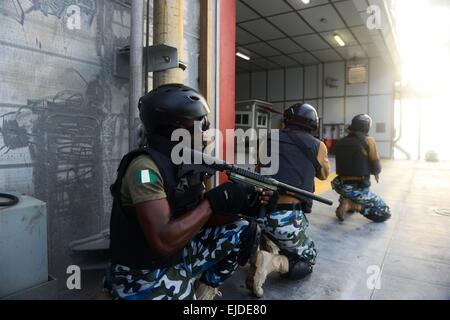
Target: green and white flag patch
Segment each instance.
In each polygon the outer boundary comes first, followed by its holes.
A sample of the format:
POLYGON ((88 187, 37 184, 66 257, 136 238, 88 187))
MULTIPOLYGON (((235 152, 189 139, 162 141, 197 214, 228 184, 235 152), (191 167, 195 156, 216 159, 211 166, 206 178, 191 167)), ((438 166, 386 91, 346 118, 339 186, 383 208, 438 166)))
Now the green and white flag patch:
POLYGON ((146 169, 148 170, 142 170, 136 171, 136 182, 137 184, 156 183, 158 179, 158 177, 155 171, 146 169))

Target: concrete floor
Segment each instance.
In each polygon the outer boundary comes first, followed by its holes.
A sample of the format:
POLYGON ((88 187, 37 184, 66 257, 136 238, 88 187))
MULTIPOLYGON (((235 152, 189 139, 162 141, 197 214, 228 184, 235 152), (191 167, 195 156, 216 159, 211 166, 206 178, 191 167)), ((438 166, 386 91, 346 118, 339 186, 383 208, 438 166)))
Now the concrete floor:
MULTIPOLYGON (((334 214, 338 198, 337 194, 330 190, 322 194, 336 203, 332 208, 316 202, 313 214, 307 215, 310 222, 309 233, 315 241, 318 252, 317 263, 313 273, 304 280, 293 282, 281 278, 275 274, 270 276, 266 283, 264 299, 356 299, 360 300, 379 299, 450 299, 450 216, 440 215, 433 210, 441 208, 450 209, 450 162, 432 163, 405 161, 384 161, 380 184, 373 183, 372 190, 382 196, 392 209, 392 218, 385 223, 379 224, 373 223, 358 214, 349 215, 343 223, 338 222, 334 214), (367 284, 374 276, 377 267, 381 270, 380 289, 369 288, 367 284)), ((244 285, 247 268, 242 268, 235 273, 232 278, 221 287, 222 299, 236 299, 240 300, 253 299, 244 285)), ((60 299, 89 299, 100 285, 102 272, 83 272, 82 290, 65 291, 60 293, 60 299)))
MULTIPOLYGON (((277 274, 270 275, 264 287, 265 294, 263 299, 356 299, 360 300, 379 299, 450 299, 450 217, 436 213, 434 209, 450 209, 450 162, 432 163, 405 161, 384 161, 380 184, 373 183, 372 190, 382 196, 392 209, 392 218, 385 223, 375 224, 358 214, 349 215, 343 223, 339 222, 334 215, 338 197, 332 190, 321 194, 335 201, 335 205, 331 207, 316 203, 312 214, 308 215, 310 223, 309 233, 316 243, 318 254, 317 263, 313 273, 305 279, 294 282, 280 278, 277 274), (373 288, 376 269, 381 270, 380 289, 373 288)), ((223 299, 252 299, 244 284, 247 269, 243 268, 234 274, 232 278, 222 286, 223 299)))

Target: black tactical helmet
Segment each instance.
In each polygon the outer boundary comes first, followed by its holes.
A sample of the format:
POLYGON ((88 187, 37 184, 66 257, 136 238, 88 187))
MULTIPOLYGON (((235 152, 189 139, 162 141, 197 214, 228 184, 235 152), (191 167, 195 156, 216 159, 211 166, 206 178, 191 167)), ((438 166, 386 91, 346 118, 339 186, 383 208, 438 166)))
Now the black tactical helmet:
POLYGON ((362 132, 367 134, 369 131, 372 125, 372 120, 370 116, 366 114, 360 114, 355 116, 352 120, 352 122, 348 129, 353 132, 362 132))
POLYGON ((138 107, 140 118, 144 126, 147 133, 155 133, 159 128, 168 127, 179 128, 187 120, 202 121, 202 130, 206 131, 209 126, 207 115, 210 110, 206 100, 199 92, 187 86, 180 84, 166 84, 154 89, 140 98, 138 107))
POLYGON ((287 126, 289 124, 299 126, 308 130, 313 131, 317 130, 319 122, 319 119, 316 111, 314 107, 308 104, 304 103, 298 103, 293 105, 284 112, 284 121, 287 126))

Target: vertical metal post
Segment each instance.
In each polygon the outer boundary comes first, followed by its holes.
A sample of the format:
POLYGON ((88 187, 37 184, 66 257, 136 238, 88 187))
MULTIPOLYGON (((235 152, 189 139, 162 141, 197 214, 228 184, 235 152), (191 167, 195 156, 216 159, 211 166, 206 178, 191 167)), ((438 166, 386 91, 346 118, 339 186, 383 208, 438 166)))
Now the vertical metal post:
MULTIPOLYGON (((153 30, 154 44, 165 44, 169 46, 176 47, 178 50, 179 61, 183 61, 184 47, 184 0, 154 0, 153 7, 153 30)), ((183 83, 184 79, 183 71, 179 68, 177 68, 153 73, 153 86, 157 87, 164 84, 171 83, 183 83)))
POLYGON ((137 107, 139 99, 143 93, 143 38, 144 16, 144 1, 140 0, 138 1, 132 1, 131 14, 130 54, 130 84, 129 107, 129 149, 131 150, 135 147, 136 141, 136 131, 137 107))
MULTIPOLYGON (((146 31, 145 42, 145 46, 147 50, 150 45, 150 33, 149 35, 150 27, 150 1, 152 0, 147 0, 146 3, 146 21, 145 25, 146 31)), ((145 51, 144 70, 144 93, 147 93, 149 90, 149 82, 148 75, 149 71, 148 66, 148 61, 149 57, 148 50, 145 51)))
POLYGON ((213 31, 213 18, 212 14, 213 10, 213 5, 212 0, 201 0, 200 3, 200 53, 199 76, 199 87, 200 91, 205 97, 209 104, 213 105, 211 98, 212 97, 213 75, 213 31))

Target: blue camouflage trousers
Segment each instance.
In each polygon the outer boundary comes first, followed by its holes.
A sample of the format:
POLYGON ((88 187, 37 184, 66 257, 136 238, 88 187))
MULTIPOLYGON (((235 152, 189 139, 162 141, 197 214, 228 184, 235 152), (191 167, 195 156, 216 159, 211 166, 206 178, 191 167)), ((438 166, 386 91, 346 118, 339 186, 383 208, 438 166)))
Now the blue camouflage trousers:
POLYGON ((378 222, 382 222, 388 220, 391 216, 390 208, 386 204, 378 195, 370 191, 368 187, 363 188, 357 185, 353 184, 344 184, 339 176, 332 181, 332 188, 339 194, 343 197, 348 199, 357 204, 361 205, 363 208, 361 214, 367 218, 373 221, 378 222))
POLYGON ((315 264, 317 254, 314 242, 306 233, 309 223, 303 211, 299 209, 289 210, 274 211, 264 217, 265 218, 258 219, 258 223, 263 233, 264 233, 278 246, 281 254, 286 255, 289 259, 305 261, 311 265, 311 266, 315 264))
POLYGON ((247 228, 249 224, 247 220, 239 220, 235 222, 224 226, 204 229, 192 240, 186 245, 182 252, 182 262, 172 267, 153 270, 134 270, 122 265, 111 265, 106 269, 105 286, 115 299, 138 300, 191 300, 195 299, 194 283, 197 277, 202 282, 213 287, 217 287, 234 273, 238 267, 238 258, 241 242, 241 235, 247 228))

